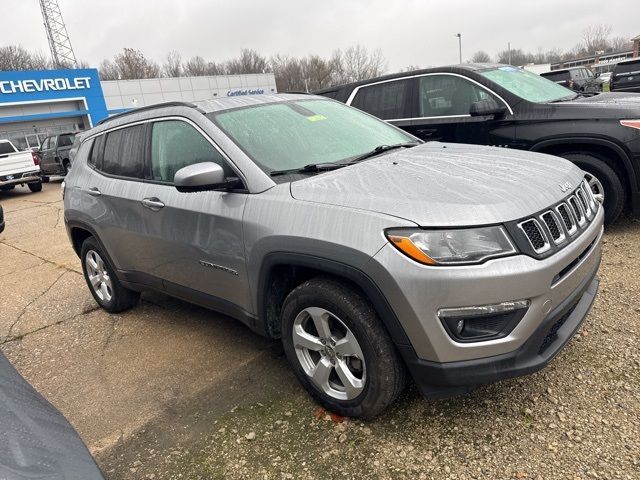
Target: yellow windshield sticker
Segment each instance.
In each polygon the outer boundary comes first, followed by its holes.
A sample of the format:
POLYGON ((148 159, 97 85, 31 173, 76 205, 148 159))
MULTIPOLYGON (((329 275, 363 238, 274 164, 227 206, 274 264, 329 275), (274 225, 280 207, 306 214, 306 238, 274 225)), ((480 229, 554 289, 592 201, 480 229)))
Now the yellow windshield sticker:
POLYGON ((318 114, 314 115, 306 118, 310 121, 313 122, 324 120, 326 120, 326 117, 320 114, 318 114))

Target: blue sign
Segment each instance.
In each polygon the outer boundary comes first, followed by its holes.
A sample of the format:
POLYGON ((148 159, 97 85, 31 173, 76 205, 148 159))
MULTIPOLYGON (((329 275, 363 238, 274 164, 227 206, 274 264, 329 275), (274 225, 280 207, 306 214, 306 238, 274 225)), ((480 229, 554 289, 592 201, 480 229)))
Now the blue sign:
POLYGON ((72 117, 88 115, 93 126, 108 115, 106 105, 98 74, 97 69, 69 69, 65 70, 9 71, 0 71, 0 104, 26 104, 30 102, 43 103, 76 100, 83 102, 84 108, 80 110, 34 114, 15 117, 0 117, 0 124, 5 123, 56 118, 72 117))

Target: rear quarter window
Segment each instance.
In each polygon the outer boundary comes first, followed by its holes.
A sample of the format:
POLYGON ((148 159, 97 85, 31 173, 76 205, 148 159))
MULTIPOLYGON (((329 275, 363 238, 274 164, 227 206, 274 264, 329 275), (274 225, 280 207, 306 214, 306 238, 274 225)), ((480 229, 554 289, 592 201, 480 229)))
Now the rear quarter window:
POLYGON ((411 116, 407 109, 407 102, 410 85, 409 80, 398 80, 375 85, 361 87, 350 105, 364 111, 384 120, 406 118, 411 116))
POLYGON ((127 127, 112 131, 106 134, 101 170, 105 173, 112 175, 139 179, 143 179, 144 165, 145 137, 146 125, 134 125, 136 126, 127 127))

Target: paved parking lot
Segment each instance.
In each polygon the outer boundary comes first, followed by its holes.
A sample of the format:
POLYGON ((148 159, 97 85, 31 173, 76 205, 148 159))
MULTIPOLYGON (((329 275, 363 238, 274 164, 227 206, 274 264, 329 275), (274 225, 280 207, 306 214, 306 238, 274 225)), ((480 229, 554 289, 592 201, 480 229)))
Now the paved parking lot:
POLYGON ((584 328, 549 368, 534 375, 483 387, 462 398, 426 402, 410 387, 390 411, 372 422, 342 421, 317 410, 289 372, 276 344, 260 338, 229 318, 159 295, 144 295, 137 309, 113 316, 97 308, 84 283, 79 262, 65 236, 59 181, 54 181, 34 195, 25 188, 0 193, 8 227, 0 236, 0 347, 22 374, 72 421, 109 478, 153 479, 176 478, 512 478, 521 479, 576 478, 640 479, 640 350, 640 222, 625 219, 607 231, 605 242, 601 292, 584 328))

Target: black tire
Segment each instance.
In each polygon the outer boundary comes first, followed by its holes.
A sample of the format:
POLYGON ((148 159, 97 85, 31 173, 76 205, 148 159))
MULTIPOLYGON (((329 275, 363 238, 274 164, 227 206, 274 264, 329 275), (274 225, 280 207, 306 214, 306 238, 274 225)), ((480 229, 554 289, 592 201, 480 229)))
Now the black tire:
POLYGON ((107 256, 94 237, 88 237, 82 245, 80 254, 83 272, 87 285, 95 300, 102 308, 111 313, 118 313, 133 307, 139 302, 140 293, 126 288, 121 285, 107 256), (100 257, 104 264, 104 268, 108 274, 111 284, 111 297, 109 300, 101 299, 94 289, 89 279, 89 275, 87 265, 87 254, 92 251, 96 252, 100 257))
POLYGON ((63 162, 63 175, 65 175, 65 176, 69 173, 71 166, 70 167, 70 162, 68 159, 64 159, 63 162))
POLYGON ((42 183, 49 183, 50 179, 50 177, 48 176, 42 176, 41 179, 42 183))
POLYGON ((602 159, 592 154, 586 153, 567 153, 562 156, 597 178, 603 186, 604 194, 605 224, 611 224, 619 217, 623 210, 626 202, 626 191, 618 174, 602 159))
POLYGON ((318 277, 307 281, 293 290, 286 298, 283 304, 281 318, 283 347, 288 360, 297 378, 316 401, 330 411, 349 417, 371 418, 379 414, 394 401, 406 385, 406 373, 404 365, 381 321, 365 296, 348 283, 332 278, 318 277), (361 392, 352 399, 337 399, 317 387, 305 371, 297 355, 293 337, 294 324, 299 314, 309 307, 315 307, 329 311, 349 328, 356 339, 362 352, 366 374, 361 392))
POLYGON ((31 192, 40 192, 42 189, 42 182, 40 181, 36 183, 30 183, 29 182, 28 187, 31 192))
POLYGON ((9 191, 15 189, 15 185, 5 185, 0 187, 0 190, 5 191, 9 191))

